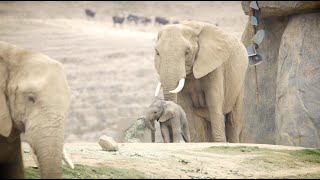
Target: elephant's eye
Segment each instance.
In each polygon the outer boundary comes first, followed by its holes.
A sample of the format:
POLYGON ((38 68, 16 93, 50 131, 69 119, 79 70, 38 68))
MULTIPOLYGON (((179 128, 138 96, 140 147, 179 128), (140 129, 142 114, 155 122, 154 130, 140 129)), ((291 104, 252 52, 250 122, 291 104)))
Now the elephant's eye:
POLYGON ((156 112, 158 111, 154 111, 154 114, 158 113, 156 112))
POLYGON ((31 96, 28 96, 28 101, 32 103, 35 103, 35 98, 31 96))

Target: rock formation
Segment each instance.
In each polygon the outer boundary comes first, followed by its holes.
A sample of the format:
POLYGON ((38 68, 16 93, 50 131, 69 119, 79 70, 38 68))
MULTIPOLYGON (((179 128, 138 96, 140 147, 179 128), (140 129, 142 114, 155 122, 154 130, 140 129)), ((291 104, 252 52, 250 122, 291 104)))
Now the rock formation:
MULTIPOLYGON (((265 1, 257 1, 259 12, 259 24, 258 29, 265 29, 265 37, 258 50, 264 62, 256 66, 257 80, 256 84, 254 67, 250 67, 247 72, 245 84, 245 93, 242 117, 245 123, 241 136, 241 142, 254 143, 274 144, 309 147, 320 147, 320 2, 314 1, 293 1, 289 2, 265 1), (256 87, 258 87, 258 99, 256 95, 256 87)), ((242 41, 246 47, 250 45, 253 35, 249 21, 243 34, 242 41)), ((248 15, 248 9, 250 1, 243 1, 242 6, 246 15, 248 15)))

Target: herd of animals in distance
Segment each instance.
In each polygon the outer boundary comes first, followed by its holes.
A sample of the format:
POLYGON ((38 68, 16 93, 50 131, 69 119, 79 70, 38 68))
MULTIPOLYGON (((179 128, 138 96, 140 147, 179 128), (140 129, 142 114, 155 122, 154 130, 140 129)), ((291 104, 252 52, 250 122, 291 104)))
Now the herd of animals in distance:
MULTIPOLYGON (((125 14, 119 15, 114 15, 112 16, 113 26, 116 26, 117 24, 120 26, 122 26, 125 22, 129 24, 133 24, 137 25, 141 24, 146 26, 151 24, 158 25, 163 26, 161 25, 172 24, 179 24, 179 20, 170 20, 170 18, 168 18, 160 16, 155 16, 149 17, 140 15, 136 15, 131 13, 128 13, 128 15, 123 15, 125 14)), ((86 15, 90 18, 95 18, 96 12, 88 8, 86 8, 85 11, 86 15)))

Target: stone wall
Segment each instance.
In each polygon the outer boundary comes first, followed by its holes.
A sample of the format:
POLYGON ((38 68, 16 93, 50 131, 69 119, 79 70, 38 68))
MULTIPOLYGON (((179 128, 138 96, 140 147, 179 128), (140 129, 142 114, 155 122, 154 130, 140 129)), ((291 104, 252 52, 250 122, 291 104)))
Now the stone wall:
MULTIPOLYGON (((265 37, 258 50, 259 54, 261 54, 264 62, 256 66, 257 78, 257 85, 255 78, 255 71, 254 67, 250 67, 247 72, 245 84, 245 93, 242 117, 245 123, 241 136, 241 142, 275 144, 310 147, 320 147, 320 10, 320 2, 306 2, 294 1, 287 3, 273 1, 271 2, 263 2, 257 1, 260 11, 259 28, 265 30, 265 37), (256 94, 256 87, 258 87, 258 100, 256 94)), ((250 44, 253 36, 249 22, 242 37, 242 41, 246 47, 250 44)), ((248 8, 249 2, 245 1, 242 4, 245 14, 248 14, 248 8)))

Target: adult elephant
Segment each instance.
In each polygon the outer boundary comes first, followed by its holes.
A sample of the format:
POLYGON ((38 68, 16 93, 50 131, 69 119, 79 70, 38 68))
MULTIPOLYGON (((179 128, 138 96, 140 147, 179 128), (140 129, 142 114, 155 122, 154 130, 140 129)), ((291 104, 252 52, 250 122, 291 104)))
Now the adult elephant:
POLYGON ((62 164, 64 136, 64 121, 70 102, 70 91, 63 67, 60 63, 40 53, 28 51, 11 44, 0 41, 0 137, 0 178, 25 178, 22 158, 21 147, 20 133, 25 133, 25 137, 37 156, 38 161, 41 174, 41 178, 62 178, 62 164))
POLYGON ((239 142, 239 136, 242 124, 239 113, 241 112, 243 85, 246 72, 248 65, 248 57, 246 49, 242 43, 237 38, 210 24, 194 21, 185 21, 180 24, 166 25, 159 31, 157 41, 155 45, 155 67, 160 77, 160 81, 158 84, 155 95, 157 96, 162 86, 165 100, 177 102, 186 112, 192 141, 239 142), (227 115, 226 121, 224 115, 227 115), (209 120, 207 122, 203 119, 209 120))

